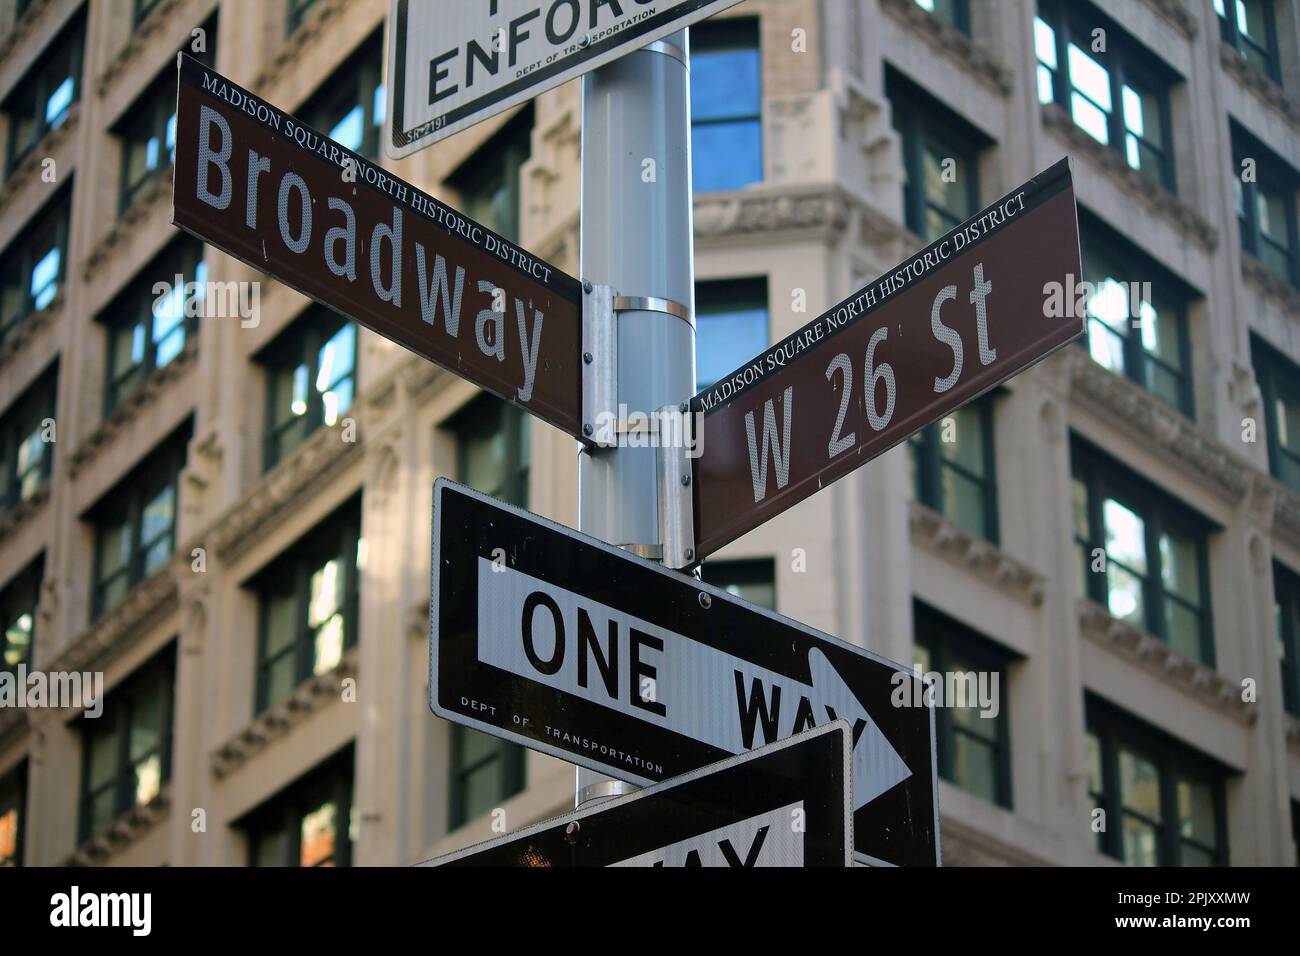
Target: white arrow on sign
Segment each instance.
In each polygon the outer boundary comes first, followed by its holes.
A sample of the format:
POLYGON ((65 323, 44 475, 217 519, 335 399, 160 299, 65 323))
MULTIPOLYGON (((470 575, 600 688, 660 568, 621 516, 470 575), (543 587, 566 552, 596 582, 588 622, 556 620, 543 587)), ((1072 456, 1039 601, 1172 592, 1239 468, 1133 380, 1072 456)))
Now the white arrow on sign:
POLYGON ((695 739, 735 755, 842 717, 851 725, 854 810, 858 810, 911 775, 910 770, 831 663, 817 648, 809 651, 810 684, 790 678, 516 570, 480 557, 478 561, 478 659, 483 663, 695 739))

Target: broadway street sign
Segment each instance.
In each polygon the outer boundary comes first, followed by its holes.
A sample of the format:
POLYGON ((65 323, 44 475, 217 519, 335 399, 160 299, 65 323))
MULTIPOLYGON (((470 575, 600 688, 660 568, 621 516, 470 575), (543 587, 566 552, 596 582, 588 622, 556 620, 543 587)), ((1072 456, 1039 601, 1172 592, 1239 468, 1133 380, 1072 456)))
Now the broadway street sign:
POLYGON ((691 411, 702 415, 702 455, 691 463, 696 558, 703 558, 1071 341, 1083 332, 1083 316, 1071 307, 1063 318, 1047 307, 1049 287, 1068 288, 1081 274, 1076 208, 1068 160, 1063 160, 691 400, 691 411))
POLYGON ((838 720, 623 797, 540 823, 420 865, 511 867, 757 867, 849 866, 852 852, 850 769, 851 730, 846 721, 838 720))
POLYGON ((650 44, 733 5, 740 0, 392 0, 389 37, 389 111, 385 135, 390 156, 403 157, 641 47, 650 44))
POLYGON ((581 439, 581 290, 578 281, 255 96, 190 57, 180 55, 173 223, 331 308, 581 439))
POLYGON ((904 865, 936 865, 938 856, 933 709, 926 706, 920 678, 901 666, 719 590, 441 478, 434 486, 431 614, 430 707, 437 715, 637 784, 656 783, 842 717, 851 724, 855 850, 863 860, 904 865))

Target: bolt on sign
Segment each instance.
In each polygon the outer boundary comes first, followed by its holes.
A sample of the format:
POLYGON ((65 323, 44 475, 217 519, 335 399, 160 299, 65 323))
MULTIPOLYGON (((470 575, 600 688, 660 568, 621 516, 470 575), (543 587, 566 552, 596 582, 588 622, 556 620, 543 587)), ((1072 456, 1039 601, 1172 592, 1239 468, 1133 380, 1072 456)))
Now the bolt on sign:
POLYGON ((740 2, 736 0, 392 0, 389 37, 389 99, 385 140, 390 155, 401 158, 425 147, 740 2))
POLYGON ((1081 273, 1077 213, 1068 158, 1062 160, 692 399, 691 411, 702 416, 702 455, 692 462, 696 554, 702 559, 1078 337, 1084 331, 1081 313, 1052 318, 1045 306, 1049 283, 1065 286, 1081 273))
POLYGON ((419 865, 499 867, 842 867, 850 865, 852 850, 852 811, 849 764, 851 729, 846 721, 838 720, 625 796, 549 820, 419 865))
POLYGON ((430 622, 430 708, 439 716, 639 785, 652 784, 843 718, 851 726, 854 857, 865 862, 933 867, 939 859, 934 712, 920 676, 911 670, 683 575, 445 479, 435 484, 430 622))
POLYGON ((581 440, 581 288, 578 281, 236 85, 189 56, 180 53, 172 223, 404 347, 464 377, 581 440))

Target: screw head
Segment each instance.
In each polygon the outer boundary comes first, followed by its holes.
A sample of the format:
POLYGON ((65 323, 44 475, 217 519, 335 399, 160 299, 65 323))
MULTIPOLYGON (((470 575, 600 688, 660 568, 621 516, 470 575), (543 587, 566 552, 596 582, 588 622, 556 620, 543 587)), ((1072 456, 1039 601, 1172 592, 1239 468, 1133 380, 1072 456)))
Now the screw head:
MULTIPOLYGON (((702 591, 698 597, 701 607, 707 610, 711 608, 712 600, 711 595, 702 591)), ((692 556, 692 552, 689 548, 686 552, 688 559, 692 556)))
POLYGON ((681 477, 681 484, 685 487, 689 486, 691 482, 691 478, 689 474, 683 474, 681 477))
POLYGON ((679 411, 683 414, 689 413, 689 402, 682 402, 679 406, 679 411))
POLYGON ((580 48, 584 48, 588 46, 591 41, 590 36, 584 36, 580 39, 579 44, 580 48))
POLYGON ((593 286, 590 280, 584 280, 582 286, 584 293, 589 294, 593 291, 593 286))
POLYGON ((576 842, 580 827, 579 822, 575 821, 570 823, 566 826, 565 835, 566 841, 572 845, 576 842))
POLYGON ((591 352, 584 352, 583 357, 584 363, 589 365, 593 363, 594 358, 591 352))
POLYGON ((593 426, 589 424, 585 424, 583 427, 583 432, 585 436, 590 437, 594 434, 594 430, 593 426))

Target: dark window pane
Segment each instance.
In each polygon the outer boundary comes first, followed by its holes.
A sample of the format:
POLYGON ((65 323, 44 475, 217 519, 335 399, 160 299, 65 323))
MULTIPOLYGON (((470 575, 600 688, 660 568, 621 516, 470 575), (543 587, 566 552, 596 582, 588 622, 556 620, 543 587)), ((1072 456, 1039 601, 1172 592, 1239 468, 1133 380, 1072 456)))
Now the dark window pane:
POLYGON ((752 603, 772 610, 776 610, 775 564, 770 558, 757 560, 711 561, 702 569, 702 578, 705 582, 752 603))
POLYGON ((706 389, 766 349, 769 343, 769 320, 766 281, 760 280, 697 282, 696 294, 697 334, 696 339, 696 390, 706 389))
POLYGON ((761 58, 756 20, 717 20, 691 29, 692 180, 695 192, 741 189, 763 179, 761 58))

